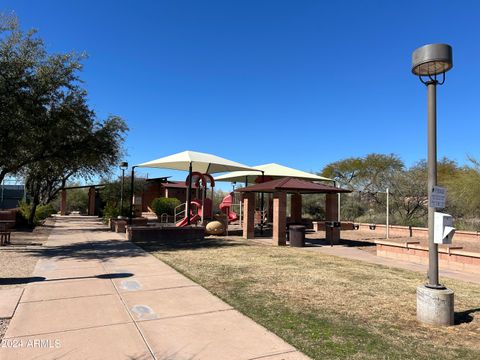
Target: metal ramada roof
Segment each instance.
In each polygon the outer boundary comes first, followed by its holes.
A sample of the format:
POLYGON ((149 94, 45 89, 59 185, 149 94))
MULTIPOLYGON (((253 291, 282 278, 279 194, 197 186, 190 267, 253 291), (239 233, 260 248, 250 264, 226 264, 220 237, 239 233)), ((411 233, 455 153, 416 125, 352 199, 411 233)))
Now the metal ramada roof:
POLYGON ((292 193, 348 193, 352 191, 328 185, 315 183, 290 177, 286 177, 254 185, 244 188, 237 189, 234 191, 243 192, 263 192, 265 193, 281 191, 292 193))

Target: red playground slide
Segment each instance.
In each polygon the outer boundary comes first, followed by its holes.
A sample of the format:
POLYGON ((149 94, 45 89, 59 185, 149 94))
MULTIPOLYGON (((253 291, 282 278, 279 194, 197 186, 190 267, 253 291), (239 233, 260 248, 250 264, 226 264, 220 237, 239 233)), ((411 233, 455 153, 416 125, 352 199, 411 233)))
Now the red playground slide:
MULTIPOLYGON (((190 224, 194 224, 199 220, 201 219, 202 213, 202 206, 200 201, 196 200, 191 200, 191 205, 195 206, 197 211, 196 212, 198 213, 194 214, 193 211, 190 211, 190 224)), ((176 223, 176 227, 184 227, 188 225, 188 221, 187 217, 186 217, 176 223)))
POLYGON ((220 210, 226 214, 229 222, 232 222, 238 220, 238 214, 230 210, 231 206, 233 202, 233 192, 228 195, 224 197, 224 198, 219 206, 220 210))
MULTIPOLYGON (((188 225, 188 220, 186 216, 185 218, 176 223, 176 227, 184 227, 188 225)), ((191 224, 195 224, 201 218, 198 214, 194 214, 196 215, 191 216, 190 221, 191 224)))

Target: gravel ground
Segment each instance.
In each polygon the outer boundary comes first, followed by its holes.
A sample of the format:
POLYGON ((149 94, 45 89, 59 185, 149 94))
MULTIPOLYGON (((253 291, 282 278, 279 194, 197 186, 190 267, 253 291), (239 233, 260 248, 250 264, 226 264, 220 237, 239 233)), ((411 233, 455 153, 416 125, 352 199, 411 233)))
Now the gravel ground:
MULTIPOLYGON (((36 227, 33 231, 15 230, 11 233, 11 245, 0 247, 0 289, 16 287, 24 287, 26 283, 16 284, 11 284, 6 281, 1 281, 15 278, 25 278, 31 275, 38 260, 38 258, 32 254, 31 250, 36 249, 46 241, 50 233, 54 223, 54 218, 48 218, 43 225, 36 227)), ((2 339, 6 331, 9 321, 8 319, 0 319, 0 339, 2 339)))

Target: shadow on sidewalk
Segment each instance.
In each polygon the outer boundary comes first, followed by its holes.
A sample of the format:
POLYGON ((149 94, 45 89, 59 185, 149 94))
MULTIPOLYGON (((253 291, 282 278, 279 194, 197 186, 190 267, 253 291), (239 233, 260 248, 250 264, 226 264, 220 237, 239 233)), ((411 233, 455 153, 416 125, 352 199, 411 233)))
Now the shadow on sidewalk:
POLYGON ((92 276, 73 277, 53 279, 46 279, 45 277, 37 276, 28 277, 12 278, 0 278, 0 285, 18 285, 39 282, 45 282, 62 281, 69 280, 92 279, 109 279, 126 278, 134 275, 131 273, 108 273, 92 276))
MULTIPOLYGON (((340 239, 339 244, 337 245, 342 245, 348 247, 374 247, 377 245, 373 242, 365 241, 361 241, 340 239)), ((308 235, 305 240, 306 244, 306 246, 331 246, 330 242, 323 238, 324 239, 318 239, 308 238, 308 235)))
POLYGON ((94 241, 73 243, 62 245, 28 249, 24 251, 27 252, 31 255, 40 258, 51 258, 57 260, 95 260, 106 261, 118 258, 127 258, 144 257, 148 255, 141 249, 129 242, 111 239, 113 240, 94 241))

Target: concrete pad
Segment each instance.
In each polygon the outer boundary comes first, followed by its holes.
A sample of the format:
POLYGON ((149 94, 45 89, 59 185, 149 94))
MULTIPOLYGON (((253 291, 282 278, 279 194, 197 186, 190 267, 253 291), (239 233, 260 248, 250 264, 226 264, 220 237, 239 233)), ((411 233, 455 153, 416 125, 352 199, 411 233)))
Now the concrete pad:
MULTIPOLYGON (((23 346, 15 348, 11 347, 6 347, 0 348, 0 359, 5 360, 44 360, 48 359, 93 360, 120 360, 135 359, 142 360, 153 359, 145 343, 139 333, 134 324, 120 324, 72 331, 20 338, 16 338, 15 341, 23 346)), ((8 340, 5 340, 3 344, 8 345, 8 340)))
POLYGON ((165 275, 156 275, 140 277, 134 277, 122 279, 114 279, 113 282, 120 293, 135 291, 144 291, 164 289, 189 286, 199 286, 199 285, 178 273, 174 274, 169 273, 165 275))
POLYGON ((32 276, 37 277, 44 277, 46 281, 75 281, 82 280, 90 278, 95 278, 108 274, 113 274, 113 272, 105 271, 104 269, 90 268, 71 268, 69 269, 47 270, 35 270, 32 276))
POLYGON ((128 256, 114 258, 104 259, 102 264, 112 267, 121 266, 152 263, 156 263, 161 262, 157 258, 144 252, 143 254, 139 254, 135 256, 126 257, 128 256))
POLYGON ((58 282, 39 282, 26 287, 21 302, 29 302, 50 300, 101 295, 115 294, 116 290, 111 281, 100 279, 86 279, 82 281, 72 281, 66 282, 62 281, 58 282))
POLYGON ((306 360, 310 359, 310 358, 300 352, 296 351, 292 352, 284 353, 281 354, 263 357, 257 360, 306 360))
POLYGON ((121 294, 132 314, 137 321, 147 320, 189 315, 194 314, 232 309, 232 307, 211 294, 202 287, 184 287, 178 288, 149 291, 140 291, 125 293, 121 294), (152 309, 148 313, 146 309, 152 309))
POLYGON ((12 288, 0 290, 0 318, 12 318, 23 292, 23 288, 12 288))
POLYGON ((114 295, 104 295, 100 296, 86 297, 68 299, 64 299, 24 303, 19 304, 16 311, 15 316, 10 323, 6 333, 5 338, 10 338, 24 336, 34 335, 92 327, 131 322, 131 319, 122 303, 118 297, 114 295))
POLYGON ((69 269, 86 268, 95 268, 100 271, 104 270, 101 264, 101 261, 97 260, 66 259, 58 260, 54 258, 48 260, 40 260, 37 264, 35 268, 36 271, 48 271, 69 269))
POLYGON ((296 351, 296 349, 254 322, 236 311, 228 311, 158 320, 146 321, 138 323, 155 354, 159 358, 173 360, 196 359, 204 359, 208 360, 217 359, 227 360, 250 359, 296 351))
POLYGON ((122 265, 114 265, 104 264, 104 267, 107 273, 130 273, 136 276, 164 275, 169 274, 173 274, 178 273, 174 269, 160 261, 156 261, 158 262, 153 263, 122 265))

